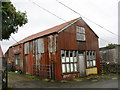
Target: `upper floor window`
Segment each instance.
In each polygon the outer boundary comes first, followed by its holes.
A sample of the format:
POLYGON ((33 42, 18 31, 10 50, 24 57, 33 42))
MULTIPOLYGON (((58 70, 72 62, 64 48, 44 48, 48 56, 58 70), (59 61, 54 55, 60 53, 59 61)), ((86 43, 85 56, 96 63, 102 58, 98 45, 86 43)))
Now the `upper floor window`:
POLYGON ((77 40, 81 41, 85 41, 85 28, 84 27, 76 26, 76 36, 77 40))

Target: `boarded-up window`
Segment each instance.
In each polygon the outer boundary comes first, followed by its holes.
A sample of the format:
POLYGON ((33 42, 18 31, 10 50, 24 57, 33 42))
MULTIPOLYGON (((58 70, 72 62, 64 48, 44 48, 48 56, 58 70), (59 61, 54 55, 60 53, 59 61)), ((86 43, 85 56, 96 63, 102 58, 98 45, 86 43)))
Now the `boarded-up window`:
POLYGON ((76 26, 76 37, 78 41, 85 41, 85 28, 83 27, 76 26))
POLYGON ((20 65, 20 55, 18 53, 16 56, 16 65, 20 65))
POLYGON ((86 51, 86 57, 87 63, 87 67, 92 67, 96 66, 96 55, 95 51, 86 51))
POLYGON ((48 36, 48 48, 49 52, 55 52, 56 50, 56 36, 58 35, 52 35, 48 36))
POLYGON ((33 39, 32 43, 33 41, 32 45, 33 44, 32 52, 35 53, 35 41, 33 39))
POLYGON ((35 40, 35 51, 37 55, 38 52, 38 40, 35 40))
POLYGON ((39 40, 38 38, 38 53, 44 53, 44 38, 40 38, 39 40))
POLYGON ((30 47, 30 52, 32 52, 33 48, 33 42, 31 41, 29 45, 30 47))
POLYGON ((28 54, 29 52, 29 42, 28 42, 24 44, 24 54, 28 54))

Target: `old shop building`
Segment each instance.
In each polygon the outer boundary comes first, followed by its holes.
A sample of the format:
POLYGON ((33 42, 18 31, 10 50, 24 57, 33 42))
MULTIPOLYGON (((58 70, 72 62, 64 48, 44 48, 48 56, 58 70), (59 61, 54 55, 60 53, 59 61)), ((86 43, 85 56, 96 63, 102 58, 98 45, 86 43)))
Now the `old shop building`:
POLYGON ((82 76, 91 74, 95 74, 99 73, 100 67, 99 49, 98 42, 98 37, 94 32, 86 23, 82 18, 78 18, 62 24, 49 29, 44 31, 30 36, 22 40, 10 47, 7 53, 8 61, 9 63, 13 62, 15 64, 13 65, 19 66, 19 69, 23 71, 26 74, 38 75, 41 77, 55 78, 55 79, 59 80, 68 78, 72 78, 82 76))

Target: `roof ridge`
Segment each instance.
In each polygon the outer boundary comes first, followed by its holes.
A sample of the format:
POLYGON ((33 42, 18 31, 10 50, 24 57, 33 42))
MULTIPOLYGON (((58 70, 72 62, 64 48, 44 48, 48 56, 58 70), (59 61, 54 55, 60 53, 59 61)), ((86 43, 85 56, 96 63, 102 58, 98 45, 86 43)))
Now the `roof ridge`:
POLYGON ((15 46, 28 41, 36 38, 41 37, 45 35, 46 35, 57 32, 62 29, 68 25, 72 23, 82 17, 78 17, 80 18, 73 19, 64 23, 54 26, 45 30, 31 35, 27 37, 12 45, 12 46, 10 47, 15 46))

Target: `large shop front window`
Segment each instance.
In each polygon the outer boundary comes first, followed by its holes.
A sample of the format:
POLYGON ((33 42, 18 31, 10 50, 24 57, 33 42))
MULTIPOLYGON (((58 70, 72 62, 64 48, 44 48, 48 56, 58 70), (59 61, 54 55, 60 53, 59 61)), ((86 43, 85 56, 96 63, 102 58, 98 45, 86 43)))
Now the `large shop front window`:
POLYGON ((69 50, 61 50, 61 54, 62 66, 62 73, 66 73, 79 71, 77 69, 77 51, 69 50))
POLYGON ((87 64, 87 68, 91 67, 95 67, 96 65, 96 52, 94 51, 86 51, 86 56, 87 64))

